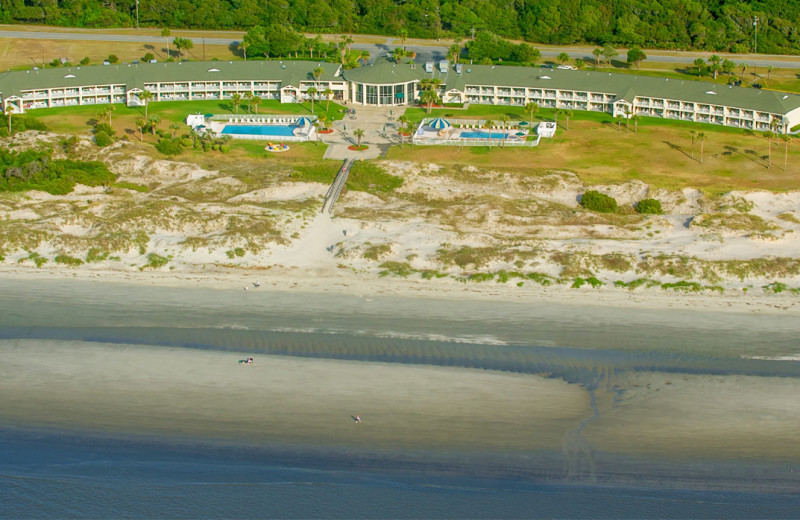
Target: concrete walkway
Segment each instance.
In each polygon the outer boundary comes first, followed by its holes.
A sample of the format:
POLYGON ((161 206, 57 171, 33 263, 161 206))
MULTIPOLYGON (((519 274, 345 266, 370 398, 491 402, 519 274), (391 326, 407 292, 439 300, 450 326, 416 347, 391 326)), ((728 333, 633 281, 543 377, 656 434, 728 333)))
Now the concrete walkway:
POLYGON ((321 135, 322 141, 329 145, 323 158, 342 160, 350 158, 355 159, 373 159, 385 156, 386 152, 391 146, 400 144, 400 138, 397 132, 400 125, 396 118, 404 113, 406 107, 363 107, 359 106, 354 108, 356 112, 354 116, 347 115, 344 119, 333 124, 334 134, 321 135), (357 144, 358 140, 352 133, 357 129, 365 131, 360 143, 370 146, 367 150, 359 151, 348 150, 348 146, 357 144))

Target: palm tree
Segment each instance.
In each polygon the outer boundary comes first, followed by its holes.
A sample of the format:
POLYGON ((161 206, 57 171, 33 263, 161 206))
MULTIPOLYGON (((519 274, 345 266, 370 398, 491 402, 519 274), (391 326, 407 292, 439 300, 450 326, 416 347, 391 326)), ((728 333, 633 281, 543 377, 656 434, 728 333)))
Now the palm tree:
POLYGON ((315 82, 319 82, 320 77, 324 74, 324 69, 321 67, 316 67, 312 72, 312 74, 315 80, 315 82))
POLYGON ((563 111, 566 121, 566 129, 568 132, 569 128, 569 120, 571 116, 572 118, 573 112, 573 111, 568 109, 563 111))
POLYGON ((422 103, 427 105, 427 113, 430 114, 434 103, 438 102, 439 98, 435 90, 431 89, 428 89, 423 91, 420 97, 420 100, 422 103))
POLYGON ((722 59, 718 55, 714 54, 709 59, 714 76, 713 76, 715 80, 721 67, 721 63, 722 59))
POLYGON ((455 43, 449 47, 449 51, 448 56, 452 59, 454 63, 458 63, 458 59, 461 53, 461 49, 459 45, 455 43))
POLYGON ((149 101, 154 97, 153 93, 147 90, 143 90, 138 96, 140 100, 144 101, 145 105, 145 119, 147 119, 148 115, 148 111, 149 101))
POLYGON ((140 133, 140 141, 143 141, 143 132, 145 127, 147 123, 145 119, 139 118, 135 120, 135 125, 137 129, 140 133))
POLYGON ((399 47, 396 47, 392 52, 391 54, 392 58, 395 62, 400 63, 403 57, 405 57, 405 51, 399 47))
POLYGON ((248 114, 251 113, 251 101, 253 96, 253 92, 245 92, 244 97, 247 101, 247 108, 248 114))
POLYGON ((640 116, 638 115, 634 115, 630 118, 633 120, 634 124, 634 132, 637 133, 638 133, 638 121, 640 120, 640 116))
POLYGON ((565 52, 561 52, 557 57, 557 59, 562 65, 569 61, 570 59, 570 55, 565 52))
POLYGON ((600 67, 599 66, 600 58, 601 57, 603 53, 602 49, 598 48, 597 48, 592 51, 592 53, 595 57, 596 61, 596 68, 600 67))
POLYGON ((154 114, 154 115, 149 117, 147 121, 147 126, 150 130, 153 136, 155 136, 156 130, 158 125, 161 121, 160 117, 159 116, 154 114))
POLYGON ((408 36, 408 32, 406 28, 402 27, 399 31, 399 36, 401 40, 403 51, 405 51, 405 44, 408 36))
POLYGON ((581 69, 585 66, 585 62, 583 59, 577 58, 575 61, 575 67, 580 70, 581 69))
POLYGON ((767 139, 768 143, 768 169, 771 169, 771 144, 772 140, 775 136, 775 134, 771 131, 765 131, 763 135, 767 139))
POLYGON ((358 59, 363 59, 364 61, 364 65, 366 66, 371 56, 368 50, 362 50, 359 57, 356 61, 358 61, 358 59))
POLYGON ((745 63, 741 63, 740 65, 741 73, 740 80, 743 80, 743 77, 747 68, 747 66, 745 63))
POLYGON ((774 69, 772 65, 769 65, 767 68, 767 80, 769 80, 771 74, 774 69))
POLYGON ((360 147, 361 145, 361 141, 364 135, 364 130, 360 129, 356 129, 353 131, 353 135, 357 138, 357 147, 361 148, 360 147))
POLYGON ((255 113, 258 114, 258 106, 261 102, 262 100, 259 96, 255 95, 253 95, 251 100, 253 104, 255 107, 255 113))
POLYGON ((309 95, 311 103, 311 109, 312 115, 314 112, 314 98, 318 91, 315 87, 311 87, 307 89, 307 94, 309 95))
POLYGON ((506 129, 507 125, 510 120, 509 116, 505 114, 503 114, 500 118, 500 119, 502 126, 502 144, 503 148, 506 140, 506 134, 507 136, 506 129))
POLYGON ((558 116, 561 112, 561 109, 558 108, 554 108, 553 110, 553 114, 555 122, 556 128, 557 130, 558 124, 558 116))
POLYGON ((534 113, 538 112, 540 108, 539 104, 535 102, 530 102, 525 105, 525 110, 529 112, 530 116, 530 120, 529 123, 532 127, 532 121, 534 113))
POLYGON ((326 100, 326 112, 328 112, 331 99, 330 99, 333 94, 333 90, 328 87, 327 87, 323 90, 322 94, 325 96, 326 100))
POLYGON ((234 93, 231 97, 231 101, 235 109, 235 111, 238 115, 238 109, 242 101, 242 96, 238 93, 234 93))
POLYGON ((694 154, 695 138, 697 134, 697 130, 690 130, 691 138, 692 138, 691 155, 691 159, 694 160, 694 154))
POLYGON ((169 39, 168 39, 171 33, 170 29, 165 27, 166 28, 162 28, 161 32, 161 36, 165 38, 167 49, 167 58, 170 59, 171 57, 169 46, 169 39))
POLYGON ((243 53, 244 61, 247 61, 247 57, 246 52, 248 46, 247 42, 243 40, 238 43, 238 49, 242 51, 243 53))
POLYGON ((108 104, 104 110, 105 113, 108 121, 109 126, 111 126, 112 122, 112 114, 116 109, 116 107, 112 104, 108 104))
POLYGON ((785 152, 784 171, 788 170, 787 169, 788 163, 788 149, 792 139, 791 140, 791 135, 787 134, 781 134, 781 138, 784 142, 785 146, 785 152))
POLYGON ((698 132, 697 136, 699 141, 700 141, 700 162, 702 165, 703 161, 703 156, 704 142, 706 138, 706 136, 704 132, 698 132))

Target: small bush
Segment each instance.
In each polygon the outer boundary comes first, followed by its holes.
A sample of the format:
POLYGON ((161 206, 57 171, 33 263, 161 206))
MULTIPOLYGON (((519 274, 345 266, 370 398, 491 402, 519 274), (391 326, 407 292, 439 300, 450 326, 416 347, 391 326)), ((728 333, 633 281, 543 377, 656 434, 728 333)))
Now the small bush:
POLYGON ((573 285, 572 283, 571 288, 579 288, 583 286, 586 282, 585 278, 577 277, 574 280, 573 285))
POLYGON ((605 284, 604 283, 595 277, 589 277, 586 281, 594 288, 598 288, 605 284))
POLYGON ((230 145, 224 144, 223 144, 219 146, 219 151, 222 153, 229 153, 231 149, 230 145))
POLYGON ((774 282, 770 284, 763 287, 765 291, 773 293, 778 294, 787 290, 788 289, 787 285, 780 282, 774 282))
POLYGON ((586 209, 593 211, 604 213, 612 213, 616 211, 617 207, 617 203, 615 199, 609 196, 594 190, 589 190, 582 196, 580 203, 586 209))
POLYGON ((379 267, 385 270, 379 272, 379 276, 383 277, 391 274, 396 276, 407 277, 414 272, 413 268, 406 262, 387 261, 380 265, 379 267))
POLYGON ((156 57, 152 54, 153 53, 147 52, 141 59, 141 60, 147 63, 148 63, 156 57))
POLYGON ((107 259, 110 253, 101 250, 97 248, 90 248, 87 253, 86 260, 87 263, 94 263, 103 261, 107 259))
POLYGON ((654 214, 659 215, 663 213, 661 203, 657 199, 647 198, 649 199, 644 199, 638 203, 636 207, 636 211, 640 214, 654 214))
POLYGON ((112 54, 107 57, 107 61, 112 64, 114 64, 118 62, 119 61, 119 57, 113 54, 112 54))
POLYGON ((85 262, 77 258, 64 254, 58 254, 54 259, 55 263, 76 267, 81 265, 85 262))
POLYGON ((391 244, 380 244, 368 247, 364 252, 362 256, 366 259, 371 260, 379 260, 391 252, 392 248, 391 244))
POLYGON ((148 268, 157 269, 165 266, 169 263, 169 258, 163 257, 155 253, 150 253, 147 258, 148 258, 148 263, 142 268, 148 268))
POLYGON ((164 138, 159 140, 155 148, 160 152, 166 155, 175 155, 180 153, 184 150, 180 139, 164 138))
POLYGON ((103 148, 112 144, 113 144, 113 140, 105 131, 100 131, 95 134, 94 138, 95 144, 99 147, 103 148))

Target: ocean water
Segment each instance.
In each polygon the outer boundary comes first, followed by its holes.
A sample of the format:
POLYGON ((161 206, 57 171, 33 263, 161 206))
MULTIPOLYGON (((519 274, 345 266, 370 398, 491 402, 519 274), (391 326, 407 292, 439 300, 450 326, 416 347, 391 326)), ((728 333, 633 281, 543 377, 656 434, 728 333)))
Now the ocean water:
MULTIPOLYGON (((481 444, 455 455, 433 452, 412 457, 407 450, 338 449, 329 444, 299 445, 287 439, 270 442, 215 439, 199 430, 192 436, 77 427, 73 424, 29 424, 6 414, 12 403, 0 401, 0 518, 737 518, 796 518, 800 507, 800 455, 791 450, 763 461, 734 455, 690 462, 630 453, 607 453, 593 445, 592 410, 572 431, 585 465, 572 472, 565 454, 556 451, 505 453, 500 457, 481 444)), ((84 345, 141 346, 143 355, 165 349, 192 349, 205 352, 252 353, 260 363, 272 356, 395 366, 443 366, 468 376, 476 371, 542 375, 586 390, 588 404, 597 412, 596 395, 605 387, 610 395, 625 396, 625 377, 658 373, 723 381, 764 380, 769 390, 800 379, 796 321, 791 317, 630 309, 622 311, 600 307, 453 302, 280 293, 158 288, 72 282, 35 282, 3 280, 0 295, 0 360, 20 344, 55 349, 84 345)), ((776 423, 796 424, 797 416, 769 417, 776 423)), ((611 413, 626 409, 624 402, 611 413)))

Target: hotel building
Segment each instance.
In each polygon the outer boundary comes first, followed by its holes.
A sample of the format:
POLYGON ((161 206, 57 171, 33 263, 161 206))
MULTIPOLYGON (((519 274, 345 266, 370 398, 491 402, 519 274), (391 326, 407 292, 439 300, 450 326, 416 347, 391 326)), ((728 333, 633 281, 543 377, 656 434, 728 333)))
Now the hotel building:
POLYGON ((0 75, 0 93, 3 109, 19 112, 37 108, 118 103, 134 106, 143 105, 139 95, 146 89, 153 94, 152 101, 199 100, 226 100, 237 94, 244 96, 248 94, 289 103, 308 100, 311 87, 317 90, 315 99, 374 106, 408 106, 420 98, 420 84, 425 80, 436 80, 436 89, 445 103, 502 105, 523 107, 532 101, 543 107, 610 113, 615 116, 630 117, 634 115, 714 124, 763 131, 791 132, 800 122, 800 95, 774 91, 668 78, 599 72, 528 67, 452 64, 445 61, 425 64, 399 63, 379 57, 373 64, 344 71, 338 64, 309 61, 228 61, 126 64, 56 68, 42 70, 10 71, 0 75), (313 77, 316 68, 324 70, 321 76, 313 77))

